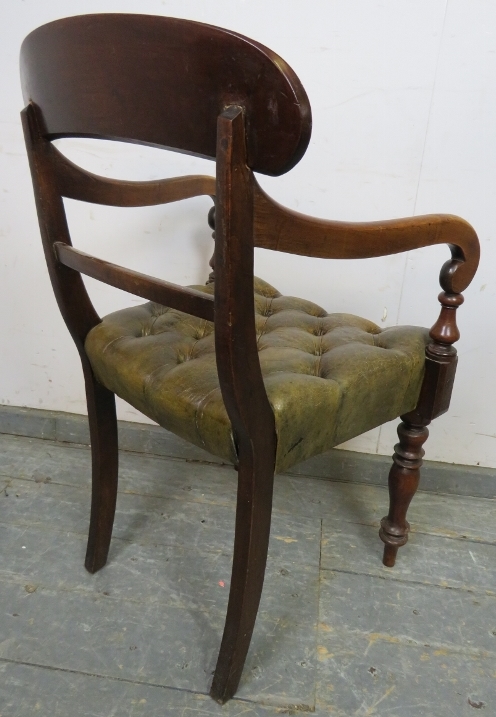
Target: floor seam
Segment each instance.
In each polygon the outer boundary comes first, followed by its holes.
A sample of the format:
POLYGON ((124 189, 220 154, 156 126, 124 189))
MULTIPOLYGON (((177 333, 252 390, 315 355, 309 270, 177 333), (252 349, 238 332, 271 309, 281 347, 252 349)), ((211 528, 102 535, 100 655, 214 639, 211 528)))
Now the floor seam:
MULTIPOLYGON (((169 685, 164 685, 157 683, 134 680, 127 678, 123 678, 111 675, 103 675, 98 673, 55 666, 47 665, 39 663, 16 660, 0 657, 0 663, 25 666, 25 667, 42 669, 50 671, 96 678, 96 679, 109 680, 121 683, 161 689, 208 698, 209 696, 208 692, 195 691, 169 685)), ((289 704, 260 702, 253 699, 243 698, 237 696, 229 701, 232 704, 240 703, 275 709, 280 713, 280 710, 291 710, 299 707, 293 703, 289 704)), ((297 710, 301 713, 309 710, 297 710)))
POLYGON ((158 683, 144 682, 137 680, 133 680, 129 678, 122 678, 115 676, 98 674, 99 673, 60 667, 33 662, 29 662, 20 660, 16 660, 0 657, 0 663, 21 665, 29 667, 33 667, 41 669, 79 675, 101 679, 107 679, 130 684, 154 687, 188 693, 208 696, 206 692, 198 692, 172 686, 166 686, 158 683))
POLYGON ((419 580, 410 580, 392 576, 353 571, 340 568, 331 568, 323 567, 321 572, 339 573, 382 580, 401 583, 407 585, 416 585, 444 590, 450 590, 464 592, 472 594, 482 594, 488 597, 496 597, 496 591, 485 588, 474 586, 470 587, 443 585, 435 583, 430 583, 419 580))
MULTIPOLYGON (((155 460, 181 462, 191 464, 205 465, 218 468, 232 468, 232 464, 205 460, 151 453, 145 453, 128 449, 119 449, 120 453, 146 457, 155 460)), ((287 472, 279 476, 303 480, 310 479, 325 482, 366 486, 387 490, 387 482, 365 482, 353 480, 344 480, 337 477, 322 476, 310 473, 295 473, 287 472)), ((41 438, 6 433, 0 434, 15 439, 25 439, 31 441, 44 441, 62 448, 66 447, 89 451, 91 447, 87 444, 78 444, 70 442, 64 442, 41 438)), ((477 500, 496 500, 496 496, 483 496, 474 494, 449 492, 445 492, 438 490, 428 490, 421 486, 416 493, 452 497, 459 497, 477 500)), ((459 466, 468 470, 479 468, 478 466, 459 466)), ((8 476, 0 471, 0 477, 8 477, 8 476)), ((375 458, 378 454, 369 454, 375 458)), ((386 459, 388 456, 378 456, 386 459)), ((360 453, 360 456, 369 455, 360 453)), ((487 467, 483 470, 492 470, 487 467)))
MULTIPOLYGON (((317 600, 317 624, 315 646, 315 660, 318 665, 318 649, 320 641, 321 608, 322 573, 322 563, 323 541, 323 521, 321 518, 320 533, 320 545, 319 556, 318 577, 317 600)), ((315 683, 314 688, 314 709, 317 706, 318 694, 319 675, 317 673, 318 667, 316 667, 315 683)))
MULTIPOLYGON (((280 478, 300 479, 305 482, 309 479, 327 483, 343 485, 350 485, 367 488, 378 488, 387 493, 389 487, 384 484, 354 481, 342 480, 335 478, 324 478, 307 474, 281 474, 280 478)), ((452 499, 456 499, 460 498, 481 501, 491 501, 496 504, 496 497, 487 497, 475 495, 459 494, 425 490, 419 488, 415 495, 437 496, 452 499)), ((10 480, 22 480, 36 484, 36 480, 29 476, 25 475, 14 475, 0 472, 0 478, 10 480)), ((88 469, 88 481, 87 486, 77 486, 53 480, 48 481, 53 485, 59 485, 79 489, 85 488, 90 485, 90 469, 88 469)), ((153 494, 141 493, 135 491, 127 491, 119 490, 119 493, 126 493, 154 497, 165 497, 153 494)), ((196 462, 183 459, 178 459, 163 457, 164 460, 170 460, 189 464, 196 462)), ((201 465, 217 466, 219 464, 210 464, 202 463, 201 465)), ((161 456, 153 456, 157 459, 161 456)))

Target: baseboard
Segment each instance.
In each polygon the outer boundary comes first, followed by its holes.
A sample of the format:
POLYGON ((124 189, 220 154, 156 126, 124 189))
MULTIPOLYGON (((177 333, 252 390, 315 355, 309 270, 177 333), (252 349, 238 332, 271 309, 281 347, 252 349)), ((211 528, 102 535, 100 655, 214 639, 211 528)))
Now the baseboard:
MULTIPOLYGON (((87 417, 77 414, 0 405, 0 433, 63 442, 89 445, 89 434, 87 417)), ((327 480, 385 486, 391 464, 391 457, 333 449, 325 453, 314 457, 292 468, 290 474, 307 476, 327 480)), ((422 470, 421 489, 430 492, 487 498, 496 498, 496 469, 425 461, 422 470)), ((223 461, 158 426, 119 421, 119 445, 122 450, 140 452, 192 461, 221 464, 223 461)))

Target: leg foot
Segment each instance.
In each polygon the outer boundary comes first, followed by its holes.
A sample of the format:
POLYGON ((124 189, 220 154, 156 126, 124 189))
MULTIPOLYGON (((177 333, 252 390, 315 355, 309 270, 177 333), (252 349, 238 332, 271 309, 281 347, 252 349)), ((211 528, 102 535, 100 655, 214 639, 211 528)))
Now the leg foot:
POLYGON ((117 425, 114 394, 97 382, 90 368, 86 368, 85 376, 92 458, 92 494, 90 524, 85 566, 90 573, 95 573, 106 564, 109 549, 115 512, 118 477, 118 448, 117 425))
POLYGON ((236 692, 241 676, 253 631, 263 586, 269 539, 272 503, 273 477, 273 463, 270 469, 262 467, 257 469, 251 461, 243 461, 240 455, 238 474, 238 492, 233 564, 229 601, 223 637, 210 693, 211 697, 220 704, 227 702, 236 692))
POLYGON ((388 516, 382 519, 379 534, 380 538, 385 544, 383 560, 384 565, 388 567, 394 566, 398 549, 407 542, 410 526, 406 519, 407 510, 418 486, 424 451, 422 447, 428 436, 428 430, 425 424, 409 423, 408 416, 402 416, 403 421, 398 428, 399 443, 395 447, 395 452, 393 456, 393 465, 390 471, 389 480, 390 507, 388 516))
POLYGON ((396 559, 398 548, 390 545, 385 544, 384 548, 383 557, 383 564, 387 567, 394 567, 396 559))

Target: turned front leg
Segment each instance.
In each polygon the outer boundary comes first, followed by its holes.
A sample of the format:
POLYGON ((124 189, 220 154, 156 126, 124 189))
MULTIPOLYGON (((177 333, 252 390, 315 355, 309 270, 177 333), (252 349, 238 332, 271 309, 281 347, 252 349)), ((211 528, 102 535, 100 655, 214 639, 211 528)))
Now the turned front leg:
POLYGON ((381 520, 380 537, 385 544, 383 559, 384 566, 394 567, 398 548, 406 544, 410 527, 406 519, 407 510, 418 487, 420 476, 420 469, 424 452, 422 447, 429 434, 426 425, 416 425, 409 422, 407 416, 401 416, 403 421, 398 428, 399 443, 395 447, 393 458, 393 465, 389 474, 389 484, 390 506, 388 516, 381 520))
MULTIPOLYGON (((456 310, 463 301, 461 293, 442 292, 438 297, 441 304, 440 316, 429 333, 431 340, 426 349, 425 371, 417 406, 412 412, 401 416, 402 422, 398 428, 399 443, 395 447, 392 466, 389 476, 390 507, 388 516, 382 519, 379 534, 385 544, 383 562, 386 567, 394 567, 398 549, 408 541, 409 524, 406 520, 407 510, 418 486, 424 451, 422 447, 428 436, 427 425, 435 418, 448 410, 456 368, 457 358, 456 349, 451 345, 459 339, 459 332, 456 323, 456 310)), ((454 273, 451 263, 447 263, 441 273, 441 284, 450 287, 454 273)))

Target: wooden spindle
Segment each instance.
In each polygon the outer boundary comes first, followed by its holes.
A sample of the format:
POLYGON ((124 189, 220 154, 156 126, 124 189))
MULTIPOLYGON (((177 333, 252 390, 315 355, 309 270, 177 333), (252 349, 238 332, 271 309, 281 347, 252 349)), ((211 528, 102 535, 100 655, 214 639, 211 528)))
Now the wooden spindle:
MULTIPOLYGON (((212 234, 212 238, 215 244, 215 205, 209 210, 208 217, 208 223, 210 227, 213 231, 212 234)), ((215 245, 214 247, 214 251, 210 260, 209 265, 212 270, 210 274, 206 283, 207 285, 215 281, 215 245)))

